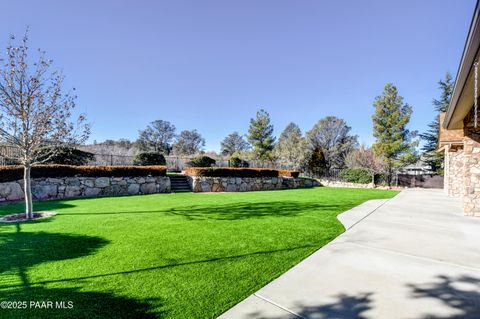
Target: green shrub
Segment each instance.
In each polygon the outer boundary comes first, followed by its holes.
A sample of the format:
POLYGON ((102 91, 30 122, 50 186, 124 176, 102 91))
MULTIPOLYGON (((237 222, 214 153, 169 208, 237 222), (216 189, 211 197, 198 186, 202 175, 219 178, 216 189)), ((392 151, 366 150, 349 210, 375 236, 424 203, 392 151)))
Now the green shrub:
POLYGON ((39 160, 46 164, 72 165, 80 166, 81 165, 87 165, 91 161, 95 159, 95 155, 92 153, 83 151, 75 148, 69 147, 59 147, 57 148, 47 147, 42 149, 38 151, 39 160))
POLYGON ((249 163, 246 161, 238 157, 232 156, 229 160, 229 167, 238 168, 247 168, 249 167, 249 163))
POLYGON ((216 162, 213 158, 206 156, 197 156, 199 157, 192 158, 187 164, 187 166, 192 167, 210 167, 215 164, 216 164, 216 162))
POLYGON ((139 166, 160 165, 166 165, 166 161, 164 156, 160 153, 156 152, 143 152, 135 155, 133 162, 134 165, 139 166))
POLYGON ((372 182, 372 174, 368 169, 360 168, 349 168, 342 170, 340 173, 340 177, 345 180, 345 181, 354 183, 367 184, 372 182))
POLYGON ((216 177, 244 177, 248 178, 267 177, 298 177, 300 173, 296 171, 280 170, 258 168, 210 168, 192 167, 185 170, 186 175, 193 176, 216 177))
MULTIPOLYGON (((32 167, 31 174, 31 178, 44 178, 48 177, 52 178, 69 177, 79 176, 82 177, 129 177, 152 176, 166 176, 166 166, 84 166, 62 165, 36 165, 32 167)), ((23 166, 0 166, 0 182, 7 182, 23 179, 23 166)))

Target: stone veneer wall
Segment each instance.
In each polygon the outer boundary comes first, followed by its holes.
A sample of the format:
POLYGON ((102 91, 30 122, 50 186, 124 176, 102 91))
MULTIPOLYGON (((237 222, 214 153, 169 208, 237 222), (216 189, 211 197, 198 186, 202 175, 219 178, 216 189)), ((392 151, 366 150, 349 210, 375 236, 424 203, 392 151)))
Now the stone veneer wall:
POLYGON ((188 176, 189 182, 191 187, 194 192, 238 192, 253 191, 274 190, 300 188, 306 187, 321 186, 319 182, 315 180, 299 178, 279 177, 244 178, 234 177, 210 177, 188 176))
MULTIPOLYGON (((161 176, 159 177, 79 177, 55 178, 40 178, 32 179, 32 195, 34 199, 48 199, 105 196, 128 195, 162 193, 166 193, 171 191, 170 181, 169 177, 161 176)), ((16 201, 23 200, 24 196, 23 189, 23 179, 19 181, 0 183, 0 201, 16 201)))
POLYGON ((465 137, 464 142, 464 188, 464 211, 466 215, 475 216, 480 217, 480 128, 474 128, 473 111, 473 107, 471 111, 464 120, 464 133, 465 137))
POLYGON ((445 152, 444 182, 444 187, 446 192, 449 196, 458 198, 462 198, 464 194, 464 152, 462 148, 453 148, 446 147, 445 152))
POLYGON ((466 215, 480 217, 480 143, 471 139, 469 139, 464 142, 464 180, 465 192, 463 200, 464 202, 464 211, 466 215))

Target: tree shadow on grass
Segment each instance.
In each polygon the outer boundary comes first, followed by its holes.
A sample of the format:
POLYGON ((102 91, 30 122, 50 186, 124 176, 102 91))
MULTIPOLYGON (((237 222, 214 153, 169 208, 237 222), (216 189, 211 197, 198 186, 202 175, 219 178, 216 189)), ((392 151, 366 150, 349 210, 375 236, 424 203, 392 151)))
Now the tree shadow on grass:
POLYGON ((0 290, 0 301, 27 301, 27 309, 2 309, 0 316, 2 318, 16 318, 20 319, 27 318, 52 318, 101 319, 105 318, 126 319, 136 318, 141 319, 145 319, 162 318, 162 313, 153 313, 152 308, 152 304, 159 306, 159 301, 155 299, 144 300, 140 301, 116 295, 106 292, 98 292, 84 291, 79 288, 49 288, 33 286, 27 289, 18 289, 0 290), (52 301, 50 308, 45 303, 43 310, 41 302, 52 301), (37 306, 29 304, 32 301, 38 301, 37 306))
POLYGON ((167 213, 183 217, 189 220, 205 220, 209 219, 220 220, 238 220, 254 218, 277 217, 294 217, 306 213, 310 213, 314 211, 338 211, 345 205, 307 203, 292 201, 273 201, 275 202, 253 203, 244 202, 232 204, 213 206, 193 206, 173 208, 167 213))
POLYGON ((104 239, 98 237, 42 232, 21 232, 21 224, 18 223, 14 224, 16 232, 4 232, 0 233, 0 250, 2 253, 0 256, 0 274, 12 270, 22 270, 34 265, 49 261, 55 261, 81 257, 95 253, 100 248, 109 242, 104 239))
POLYGON ((295 312, 298 316, 293 315, 289 316, 285 310, 285 315, 273 317, 267 316, 260 311, 257 311, 249 314, 248 317, 252 319, 277 319, 294 318, 325 319, 366 319, 365 312, 372 308, 372 297, 373 293, 361 293, 357 295, 340 294, 334 297, 336 301, 329 303, 316 306, 314 305, 305 305, 299 304, 294 307, 295 312))
POLYGON ((83 291, 80 286, 72 288, 47 288, 45 283, 31 283, 28 276, 29 268, 42 263, 77 258, 93 254, 109 242, 105 239, 98 237, 42 232, 21 232, 21 224, 14 224, 15 232, 0 232, 0 281, 2 285, 0 289, 0 301, 54 301, 73 301, 74 309, 12 309, 2 310, 0 317, 7 313, 7 318, 156 318, 148 311, 152 300, 138 301, 119 296, 106 292, 95 292, 83 291))
POLYGON ((337 213, 349 208, 344 204, 339 205, 331 204, 305 203, 293 201, 274 201, 276 202, 254 203, 250 203, 246 202, 230 204, 206 205, 184 206, 162 210, 141 210, 123 211, 101 212, 93 212, 76 214, 70 213, 62 213, 61 216, 106 215, 163 214, 183 217, 189 220, 238 220, 254 218, 277 217, 294 217, 306 213, 310 213, 314 211, 331 213, 332 212, 337 213))
MULTIPOLYGON (((238 260, 246 257, 259 256, 265 255, 266 256, 274 254, 306 249, 317 247, 317 245, 303 245, 301 246, 284 248, 280 249, 267 250, 235 255, 214 257, 209 257, 204 259, 187 261, 173 261, 167 264, 144 268, 127 271, 98 274, 87 276, 49 280, 36 282, 35 284, 42 284, 40 285, 64 282, 80 282, 85 280, 105 277, 109 277, 121 275, 126 275, 172 268, 186 266, 219 262, 234 260, 238 260)), ((7 288, 19 287, 21 285, 12 285, 6 286, 0 285, 0 290, 7 288)))
POLYGON ((435 282, 419 285, 409 284, 408 287, 412 289, 412 298, 427 298, 437 300, 441 302, 453 310, 456 310, 457 314, 449 315, 443 315, 431 314, 423 316, 426 319, 476 319, 480 318, 480 278, 469 275, 463 275, 455 277, 444 275, 440 275, 435 282))

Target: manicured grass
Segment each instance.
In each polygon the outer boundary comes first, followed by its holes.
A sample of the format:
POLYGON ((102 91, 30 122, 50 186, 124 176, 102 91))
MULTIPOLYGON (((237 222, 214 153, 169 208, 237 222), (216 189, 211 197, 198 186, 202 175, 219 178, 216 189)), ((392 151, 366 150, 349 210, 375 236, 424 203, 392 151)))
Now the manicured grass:
MULTIPOLYGON (((58 215, 48 220, 18 224, 0 224, 0 301, 73 301, 73 309, 54 309, 0 310, 0 318, 214 318, 284 272, 340 234, 344 230, 335 215, 368 200, 393 197, 397 192, 376 190, 331 188, 242 193, 172 194, 43 202, 34 204, 36 210, 57 211, 58 215)), ((22 211, 22 204, 0 206, 0 215, 22 211)))

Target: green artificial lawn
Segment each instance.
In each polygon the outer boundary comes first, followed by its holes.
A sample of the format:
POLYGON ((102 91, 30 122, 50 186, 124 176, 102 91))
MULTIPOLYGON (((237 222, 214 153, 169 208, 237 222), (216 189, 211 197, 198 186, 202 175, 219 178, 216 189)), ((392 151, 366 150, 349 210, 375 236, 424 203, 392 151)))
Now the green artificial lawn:
MULTIPOLYGON (((27 309, 6 310, 0 308, 0 318, 214 318, 266 284, 339 235, 344 229, 335 216, 367 200, 394 197, 396 191, 332 188, 313 188, 311 189, 243 193, 169 194, 39 202, 34 205, 36 211, 56 211, 59 215, 48 219, 18 224, 0 224, 0 301, 27 302, 27 309), (73 303, 72 309, 34 309, 30 301, 52 301, 55 308, 55 302, 73 303)), ((0 215, 22 212, 22 204, 0 206, 0 215)), ((47 303, 34 305, 49 307, 47 303)), ((11 302, 10 307, 20 307, 11 302)))

